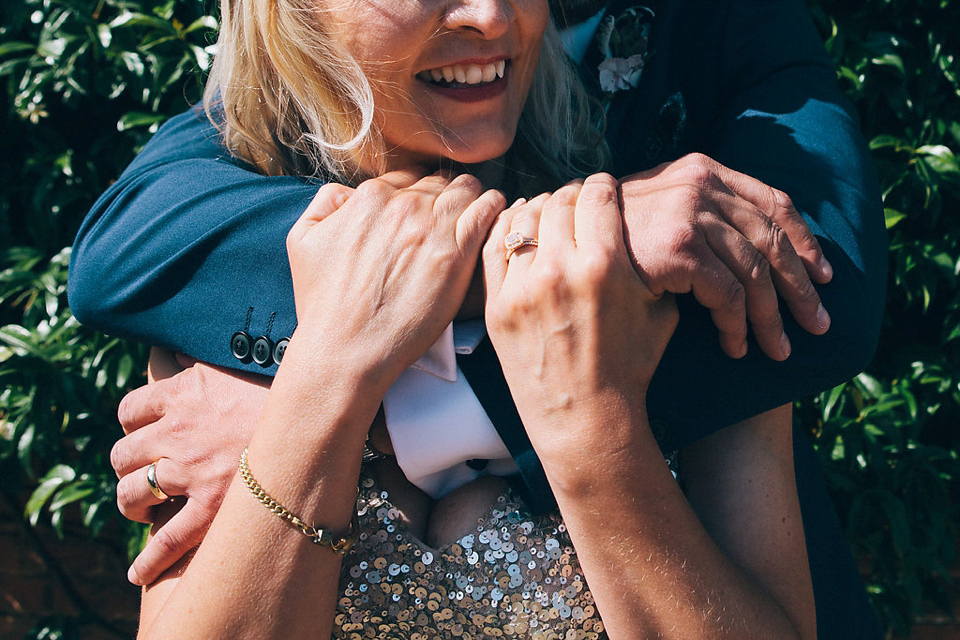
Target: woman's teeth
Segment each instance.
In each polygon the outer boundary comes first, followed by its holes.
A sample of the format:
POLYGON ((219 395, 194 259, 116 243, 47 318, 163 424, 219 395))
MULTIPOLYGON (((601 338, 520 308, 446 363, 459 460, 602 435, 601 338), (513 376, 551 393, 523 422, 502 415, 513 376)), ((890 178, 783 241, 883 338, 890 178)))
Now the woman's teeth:
POLYGON ((453 84, 476 85, 493 81, 504 76, 506 61, 502 60, 482 65, 455 65, 427 70, 419 73, 418 77, 425 81, 438 84, 444 83, 453 84))

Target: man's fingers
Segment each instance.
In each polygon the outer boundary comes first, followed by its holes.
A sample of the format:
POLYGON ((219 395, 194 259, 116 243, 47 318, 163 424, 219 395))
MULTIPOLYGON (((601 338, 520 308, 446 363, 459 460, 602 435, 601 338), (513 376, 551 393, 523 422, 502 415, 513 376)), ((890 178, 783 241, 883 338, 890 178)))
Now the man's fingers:
POLYGON ((710 163, 711 169, 727 187, 742 198, 750 202, 770 220, 782 228, 809 276, 818 283, 829 282, 833 274, 832 267, 824 255, 818 241, 788 196, 782 191, 775 189, 752 177, 733 170, 704 156, 710 163))
POLYGON ((699 304, 709 309, 714 323, 719 332, 719 341, 724 352, 732 358, 741 358, 747 353, 747 323, 745 291, 742 284, 725 262, 720 259, 704 237, 696 233, 680 248, 667 254, 665 260, 651 261, 641 260, 636 267, 643 281, 654 295, 692 293, 699 304))
POLYGON ((729 264, 746 288, 749 317, 763 351, 778 360, 774 354, 783 351, 788 354, 788 342, 775 333, 782 325, 782 320, 776 310, 775 291, 783 299, 800 326, 814 334, 823 334, 829 328, 829 317, 821 304, 807 268, 798 255, 785 229, 751 202, 732 192, 715 194, 716 214, 731 224, 726 227, 728 239, 724 244, 735 252, 730 256, 720 256, 729 264), (784 343, 782 349, 776 344, 782 339, 784 343), (733 237, 740 234, 743 240, 733 237))
POLYGON ((118 407, 118 419, 125 434, 129 434, 147 425, 157 422, 165 415, 167 404, 166 387, 173 383, 168 379, 162 379, 129 392, 121 401, 118 407))
POLYGON ((775 360, 784 360, 789 356, 790 350, 789 342, 784 333, 777 294, 771 274, 770 264, 762 253, 749 241, 729 226, 717 224, 709 226, 706 236, 707 243, 714 253, 730 270, 742 287, 746 314, 758 344, 763 352, 775 360))
POLYGON ((693 274, 690 290, 700 304, 710 310, 711 317, 719 333, 719 340, 722 350, 731 358, 742 358, 747 352, 747 323, 744 288, 738 279, 718 260, 712 257, 704 269, 693 274))
POLYGON ((134 584, 141 585, 151 584, 167 569, 200 544, 208 528, 213 516, 197 500, 188 500, 172 518, 160 525, 153 528, 147 545, 134 561, 128 571, 128 580, 134 584))
MULTIPOLYGON (((139 522, 148 523, 154 520, 153 507, 168 500, 158 496, 152 490, 148 477, 149 463, 148 465, 126 474, 117 481, 117 502, 119 510, 128 519, 139 522)), ((184 495, 188 489, 186 469, 174 460, 167 458, 158 458, 149 464, 156 463, 152 476, 158 490, 170 497, 184 495)))
POLYGON ((819 284, 825 284, 833 278, 833 268, 825 256, 819 243, 807 223, 793 205, 791 200, 781 192, 775 190, 776 198, 782 201, 781 205, 776 207, 771 220, 784 230, 797 254, 804 264, 810 277, 819 284))

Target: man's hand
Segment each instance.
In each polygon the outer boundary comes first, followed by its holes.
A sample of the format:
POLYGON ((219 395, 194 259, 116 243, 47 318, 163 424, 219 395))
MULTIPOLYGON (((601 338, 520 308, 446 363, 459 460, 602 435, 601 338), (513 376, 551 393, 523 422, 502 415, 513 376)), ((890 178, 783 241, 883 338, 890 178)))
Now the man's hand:
POLYGON ((258 420, 271 380, 267 377, 245 374, 193 361, 156 348, 151 354, 149 372, 153 383, 129 393, 122 402, 118 414, 126 436, 117 442, 111 453, 111 461, 119 478, 117 493, 119 510, 128 518, 141 522, 156 522, 159 509, 180 508, 163 526, 155 527, 147 546, 135 560, 127 576, 136 584, 150 584, 165 570, 200 543, 211 523, 236 472, 239 456, 258 420), (182 506, 165 502, 153 496, 146 478, 147 466, 156 461, 156 480, 161 490, 171 497, 184 497, 177 500, 182 506))
POLYGON ((732 357, 742 357, 747 351, 747 326, 748 320, 761 350, 774 360, 784 360, 790 355, 790 343, 784 331, 777 298, 778 292, 801 327, 817 336, 827 331, 831 322, 812 283, 828 283, 833 273, 817 241, 787 195, 698 153, 625 178, 620 190, 628 247, 641 278, 654 294, 692 292, 698 302, 708 308, 720 333, 721 348, 732 357))

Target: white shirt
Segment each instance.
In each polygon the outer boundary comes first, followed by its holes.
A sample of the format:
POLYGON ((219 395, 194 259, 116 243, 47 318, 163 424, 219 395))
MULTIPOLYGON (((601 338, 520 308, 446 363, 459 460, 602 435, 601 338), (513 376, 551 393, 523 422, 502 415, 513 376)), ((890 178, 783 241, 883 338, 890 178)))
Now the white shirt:
POLYGON ((438 342, 391 386, 383 400, 386 423, 398 464, 411 482, 435 499, 484 474, 506 475, 517 472, 517 467, 489 418, 456 363, 456 353, 470 354, 485 336, 485 328, 481 319, 449 326, 438 342), (465 463, 473 459, 489 460, 483 472, 473 469, 465 463))

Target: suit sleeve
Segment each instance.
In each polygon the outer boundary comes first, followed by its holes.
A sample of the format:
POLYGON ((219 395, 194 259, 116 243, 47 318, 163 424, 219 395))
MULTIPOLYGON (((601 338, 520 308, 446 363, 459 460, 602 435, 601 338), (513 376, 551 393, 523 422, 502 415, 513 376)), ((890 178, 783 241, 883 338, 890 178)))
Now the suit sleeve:
POLYGON ((833 282, 817 288, 833 322, 825 336, 812 336, 799 327, 782 306, 786 329, 793 345, 792 354, 783 364, 765 358, 754 342, 743 361, 726 358, 718 348, 716 331, 706 313, 689 299, 681 299, 681 325, 669 348, 650 393, 652 413, 676 428, 669 431, 683 435, 677 445, 726 425, 806 395, 817 393, 850 379, 866 367, 874 353, 882 317, 886 277, 886 235, 876 176, 856 117, 838 90, 835 72, 803 4, 792 0, 729 2, 716 77, 716 98, 710 114, 689 113, 689 117, 706 123, 697 149, 725 164, 786 192, 814 231, 834 269, 833 282))
POLYGON ((71 259, 68 293, 71 309, 80 322, 114 335, 177 350, 214 364, 271 375, 296 322, 285 240, 287 232, 313 198, 318 187, 290 177, 266 178, 229 159, 220 145, 217 132, 200 109, 194 109, 167 122, 122 175, 95 204, 80 228, 71 259), (247 336, 246 345, 236 343, 233 335, 247 336))

